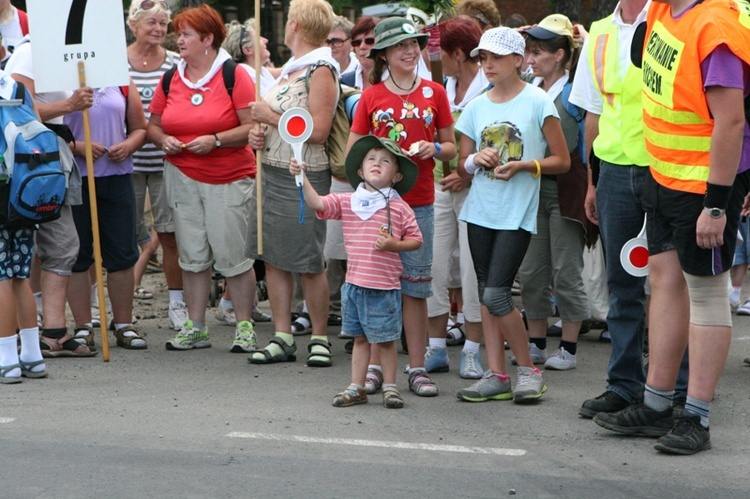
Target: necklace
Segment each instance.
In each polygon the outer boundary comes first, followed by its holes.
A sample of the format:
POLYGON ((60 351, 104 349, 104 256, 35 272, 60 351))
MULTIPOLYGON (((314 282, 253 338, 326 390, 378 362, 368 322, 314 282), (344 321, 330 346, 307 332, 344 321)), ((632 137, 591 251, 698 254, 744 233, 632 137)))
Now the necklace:
POLYGON ((397 84, 394 78, 392 73, 389 73, 391 80, 396 87, 401 90, 405 92, 408 91, 413 91, 414 86, 416 83, 418 76, 415 72, 414 78, 411 85, 407 88, 403 88, 397 84))

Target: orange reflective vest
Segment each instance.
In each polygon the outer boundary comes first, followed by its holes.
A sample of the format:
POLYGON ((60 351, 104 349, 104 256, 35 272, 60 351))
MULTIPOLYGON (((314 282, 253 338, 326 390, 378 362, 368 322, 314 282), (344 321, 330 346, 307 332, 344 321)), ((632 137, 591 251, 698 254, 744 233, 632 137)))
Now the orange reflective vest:
POLYGON ((603 109, 599 119, 599 132, 593 143, 594 153, 601 159, 611 164, 648 166, 648 156, 644 146, 640 87, 641 71, 628 60, 620 60, 619 53, 618 26, 613 23, 614 14, 592 24, 587 45, 588 62, 597 88, 603 99, 603 109), (618 68, 627 65, 624 79, 620 76, 621 72, 618 68))
POLYGON ((645 145, 649 155, 651 173, 658 183, 671 189, 704 195, 709 172, 711 139, 715 121, 709 111, 705 95, 700 64, 719 45, 726 44, 733 53, 750 65, 750 6, 746 1, 724 0, 707 0, 690 9, 677 19, 673 19, 669 4, 651 3, 648 14, 648 27, 643 57, 643 108, 645 145))

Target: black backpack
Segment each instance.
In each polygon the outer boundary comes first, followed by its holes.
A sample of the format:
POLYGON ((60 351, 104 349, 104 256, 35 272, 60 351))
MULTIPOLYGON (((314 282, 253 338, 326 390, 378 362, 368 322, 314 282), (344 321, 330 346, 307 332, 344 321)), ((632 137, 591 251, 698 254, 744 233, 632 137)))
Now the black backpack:
MULTIPOLYGON (((222 70, 223 78, 225 86, 231 99, 235 81, 235 71, 237 64, 229 58, 223 63, 222 70)), ((161 83, 162 89, 166 98, 170 90, 171 82, 178 67, 174 66, 166 71, 163 76, 161 83)))

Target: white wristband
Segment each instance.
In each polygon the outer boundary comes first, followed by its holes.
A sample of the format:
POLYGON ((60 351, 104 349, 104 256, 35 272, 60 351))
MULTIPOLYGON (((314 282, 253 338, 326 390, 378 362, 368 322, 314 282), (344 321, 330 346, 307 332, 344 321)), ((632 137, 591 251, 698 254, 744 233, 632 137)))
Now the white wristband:
POLYGON ((473 153, 468 156, 465 161, 464 167, 468 174, 475 175, 477 171, 482 167, 475 164, 474 159, 477 153, 473 153))

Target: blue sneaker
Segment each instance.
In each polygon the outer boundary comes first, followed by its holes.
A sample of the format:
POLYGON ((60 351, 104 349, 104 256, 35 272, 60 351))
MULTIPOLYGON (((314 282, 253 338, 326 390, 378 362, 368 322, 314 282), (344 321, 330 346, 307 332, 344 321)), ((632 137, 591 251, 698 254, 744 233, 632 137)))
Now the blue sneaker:
POLYGON ((480 361, 480 356, 479 351, 471 351, 463 350, 461 353, 461 360, 459 374, 461 378, 468 379, 480 379, 483 375, 483 370, 480 361))
POLYGON ((427 347, 425 355, 425 369, 428 373, 435 372, 449 372, 449 361, 447 347, 427 347))

